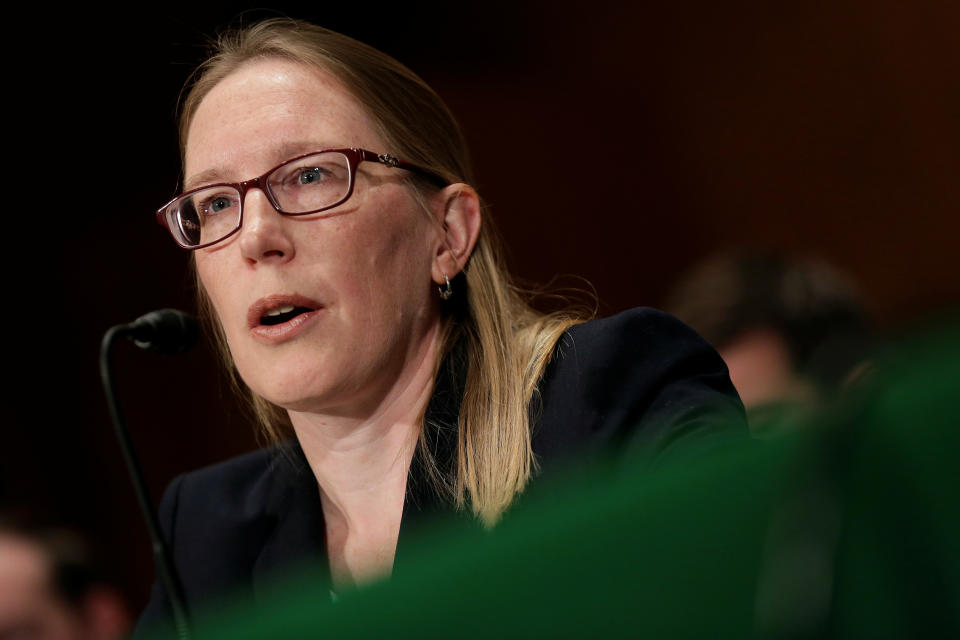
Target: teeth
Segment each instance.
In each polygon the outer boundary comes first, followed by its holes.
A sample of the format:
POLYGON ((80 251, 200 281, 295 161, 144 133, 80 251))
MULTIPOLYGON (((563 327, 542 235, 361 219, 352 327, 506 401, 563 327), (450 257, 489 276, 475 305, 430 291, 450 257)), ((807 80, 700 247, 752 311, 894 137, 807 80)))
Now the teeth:
POLYGON ((286 305, 284 306, 269 310, 264 314, 267 316, 276 316, 287 313, 293 311, 295 307, 292 305, 286 305))

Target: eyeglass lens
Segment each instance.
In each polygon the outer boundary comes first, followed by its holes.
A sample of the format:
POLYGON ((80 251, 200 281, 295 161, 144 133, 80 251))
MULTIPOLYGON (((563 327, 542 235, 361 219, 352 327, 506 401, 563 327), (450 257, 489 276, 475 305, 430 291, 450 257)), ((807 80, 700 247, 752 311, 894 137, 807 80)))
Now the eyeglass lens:
MULTIPOLYGON (((268 175, 266 181, 270 197, 283 214, 301 214, 313 212, 334 206, 344 201, 350 192, 351 171, 348 159, 344 154, 336 152, 324 152, 283 164, 268 175)), ((186 247, 213 243, 233 233, 241 223, 242 194, 234 187, 219 185, 196 191, 177 199, 167 207, 166 214, 170 227, 186 247)))

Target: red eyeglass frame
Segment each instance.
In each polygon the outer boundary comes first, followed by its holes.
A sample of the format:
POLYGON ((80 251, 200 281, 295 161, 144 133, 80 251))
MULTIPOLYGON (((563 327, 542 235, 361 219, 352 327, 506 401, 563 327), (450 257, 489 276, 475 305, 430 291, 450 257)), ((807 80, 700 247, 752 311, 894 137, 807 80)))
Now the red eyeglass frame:
POLYGON ((440 188, 450 185, 449 181, 437 173, 414 164, 403 161, 390 154, 377 154, 364 148, 346 148, 324 149, 307 153, 291 158, 272 168, 258 177, 237 183, 224 182, 202 185, 179 194, 160 208, 155 213, 158 223, 166 229, 181 248, 192 251, 219 243, 238 232, 243 226, 243 205, 247 191, 255 187, 263 192, 275 210, 281 215, 293 217, 315 214, 338 206, 349 200, 353 193, 357 169, 362 162, 373 162, 419 174, 440 188), (339 153, 347 158, 350 175, 348 188, 344 197, 337 202, 312 211, 293 213, 283 211, 269 186, 267 178, 286 165, 322 153, 339 153), (171 226, 169 209, 176 202, 197 192, 220 186, 234 188, 240 195, 240 210, 236 228, 214 241, 198 245, 185 245, 171 226))

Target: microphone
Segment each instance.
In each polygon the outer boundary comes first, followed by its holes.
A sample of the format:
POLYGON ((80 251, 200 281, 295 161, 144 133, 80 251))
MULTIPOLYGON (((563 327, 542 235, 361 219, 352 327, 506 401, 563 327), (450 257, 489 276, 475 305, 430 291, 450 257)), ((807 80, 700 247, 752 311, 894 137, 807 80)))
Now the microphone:
POLYGON ((123 333, 134 341, 137 346, 143 349, 167 355, 173 355, 181 353, 190 348, 196 341, 199 334, 197 320, 190 315, 174 309, 161 309, 144 314, 124 328, 123 333))
POLYGON ((113 326, 105 333, 101 342, 100 365, 101 378, 115 433, 121 448, 135 493, 151 539, 158 580, 166 589, 178 638, 187 640, 191 637, 188 614, 181 582, 164 537, 151 499, 113 387, 112 362, 112 347, 118 337, 129 337, 141 348, 170 355, 183 352, 195 343, 198 336, 197 322, 192 316, 173 309, 162 309, 145 314, 130 324, 113 326))

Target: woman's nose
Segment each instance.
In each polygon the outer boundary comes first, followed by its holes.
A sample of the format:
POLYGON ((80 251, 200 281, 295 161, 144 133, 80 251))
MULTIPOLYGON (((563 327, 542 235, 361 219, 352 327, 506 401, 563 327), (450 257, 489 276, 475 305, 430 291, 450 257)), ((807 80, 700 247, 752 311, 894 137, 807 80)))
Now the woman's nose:
POLYGON ((243 206, 243 220, 239 235, 239 243, 242 256, 252 263, 270 261, 288 261, 293 258, 295 250, 292 238, 289 233, 290 228, 289 221, 273 207, 264 193, 259 189, 254 188, 249 190, 245 195, 243 206))

